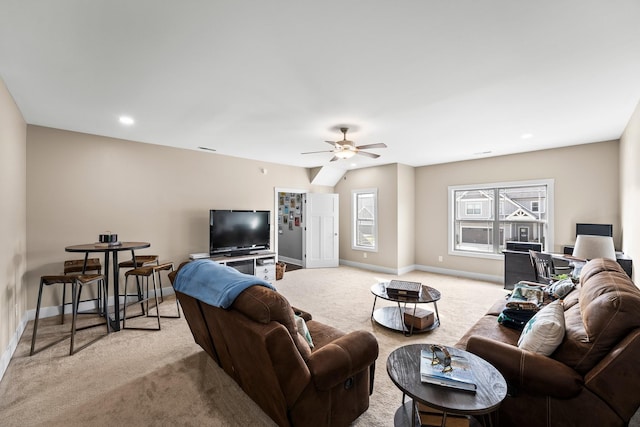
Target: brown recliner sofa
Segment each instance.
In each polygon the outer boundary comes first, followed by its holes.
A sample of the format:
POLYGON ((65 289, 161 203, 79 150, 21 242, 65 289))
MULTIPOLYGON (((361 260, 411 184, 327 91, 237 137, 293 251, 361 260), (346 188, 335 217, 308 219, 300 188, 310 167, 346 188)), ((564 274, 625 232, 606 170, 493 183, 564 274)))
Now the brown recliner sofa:
MULTIPOLYGON (((241 292, 229 309, 214 307, 183 293, 175 291, 195 340, 279 426, 347 426, 369 408, 369 397, 373 390, 375 364, 378 354, 378 342, 370 332, 357 331, 346 334, 332 327, 313 320, 310 314, 293 308, 281 294, 263 286, 252 286, 241 292), (294 317, 294 312, 305 320, 314 345, 313 350, 298 331, 294 317)), ((180 269, 169 275, 172 284, 180 269)))
POLYGON ((456 345, 480 356, 495 366, 507 380, 510 391, 497 412, 499 426, 625 426, 640 405, 640 291, 616 261, 596 259, 590 261, 583 267, 578 287, 565 297, 563 304, 566 330, 562 343, 549 357, 519 349, 517 345, 520 332, 500 325, 496 320, 506 302, 501 300, 464 335, 456 345))

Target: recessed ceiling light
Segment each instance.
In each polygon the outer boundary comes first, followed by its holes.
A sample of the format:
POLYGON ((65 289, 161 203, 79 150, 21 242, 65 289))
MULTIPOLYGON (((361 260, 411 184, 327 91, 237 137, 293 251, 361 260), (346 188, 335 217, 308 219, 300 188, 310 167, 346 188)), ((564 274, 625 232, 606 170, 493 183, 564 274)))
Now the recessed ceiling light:
POLYGON ((121 116, 119 117, 119 121, 121 124, 128 125, 133 125, 134 123, 134 119, 128 116, 121 116))
POLYGON ((216 150, 212 148, 201 146, 197 147, 202 150, 208 151, 215 152, 216 150))
POLYGON ((533 134, 529 133, 525 133, 521 135, 521 139, 529 139, 533 137, 533 134))

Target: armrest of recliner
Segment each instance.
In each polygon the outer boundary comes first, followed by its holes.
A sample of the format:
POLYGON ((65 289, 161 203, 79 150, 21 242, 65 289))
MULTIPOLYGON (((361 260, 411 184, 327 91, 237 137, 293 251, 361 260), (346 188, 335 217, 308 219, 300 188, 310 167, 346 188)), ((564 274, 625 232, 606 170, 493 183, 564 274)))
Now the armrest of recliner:
POLYGON ((374 364, 378 356, 378 344, 374 335, 366 331, 355 331, 341 337, 313 352, 307 361, 314 383, 319 390, 328 390, 374 364))
POLYGON ((466 350, 477 355, 492 364, 505 378, 510 387, 530 393, 564 399, 576 396, 581 390, 584 383, 583 377, 570 367, 549 357, 521 349, 516 346, 511 345, 480 336, 471 336, 468 341, 466 350))

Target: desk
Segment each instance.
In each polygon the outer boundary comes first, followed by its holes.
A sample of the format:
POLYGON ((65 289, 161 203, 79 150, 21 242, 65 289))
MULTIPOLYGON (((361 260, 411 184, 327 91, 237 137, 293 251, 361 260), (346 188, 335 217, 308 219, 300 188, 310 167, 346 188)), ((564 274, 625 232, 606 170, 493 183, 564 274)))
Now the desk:
POLYGON ((112 279, 113 283, 114 307, 114 318, 110 319, 111 327, 113 331, 120 331, 120 325, 119 286, 119 277, 118 252, 130 250, 135 265, 135 250, 150 247, 150 243, 144 242, 123 242, 118 245, 110 245, 98 243, 85 244, 69 246, 65 248, 65 252, 80 252, 85 253, 85 266, 90 253, 104 253, 104 271, 106 278, 106 285, 108 290, 109 282, 109 268, 111 255, 113 255, 112 279))
POLYGON ((446 347, 453 356, 464 356, 468 361, 474 373, 478 387, 476 393, 467 392, 424 383, 420 380, 420 358, 421 350, 430 348, 430 344, 413 344, 398 348, 391 353, 387 360, 387 371, 392 381, 403 393, 403 403, 396 412, 394 419, 394 426, 415 426, 417 417, 416 404, 421 403, 433 408, 447 413, 478 417, 480 422, 484 425, 492 425, 491 413, 497 410, 503 400, 506 396, 507 388, 505 379, 496 368, 483 359, 471 353, 456 348, 446 347), (413 401, 404 404, 404 395, 408 395, 413 401))
MULTIPOLYGON (((530 256, 528 252, 513 250, 504 250, 504 289, 512 290, 514 284, 520 281, 535 281, 534 271, 530 260, 530 256)), ((616 253, 617 261, 625 271, 629 277, 632 277, 632 262, 631 258, 621 253, 616 253)), ((563 260, 567 263, 571 261, 571 257, 566 254, 551 253, 555 260, 563 260)))

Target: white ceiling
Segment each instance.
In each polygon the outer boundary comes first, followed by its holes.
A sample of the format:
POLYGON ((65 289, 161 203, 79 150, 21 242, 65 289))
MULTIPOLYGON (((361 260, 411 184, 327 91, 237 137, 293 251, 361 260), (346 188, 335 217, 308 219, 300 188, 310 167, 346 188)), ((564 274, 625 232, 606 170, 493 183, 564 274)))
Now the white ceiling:
POLYGON ((640 0, 571 0, 455 0, 335 0, 313 1, 291 0, 160 1, 154 0, 0 0, 0 74, 28 123, 138 141, 197 150, 200 145, 216 149, 217 153, 305 167, 328 165, 331 153, 300 155, 304 152, 331 149, 323 140, 341 140, 340 125, 352 127, 348 136, 358 145, 385 142, 389 148, 370 150, 382 155, 377 161, 360 156, 339 163, 345 168, 395 163, 417 166, 618 139, 640 99, 640 0), (119 115, 131 115, 137 122, 128 128, 118 122, 119 115))

